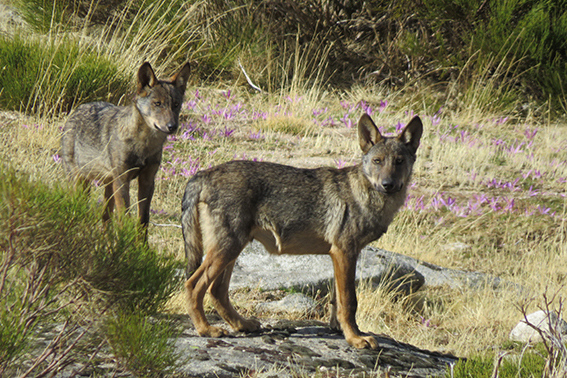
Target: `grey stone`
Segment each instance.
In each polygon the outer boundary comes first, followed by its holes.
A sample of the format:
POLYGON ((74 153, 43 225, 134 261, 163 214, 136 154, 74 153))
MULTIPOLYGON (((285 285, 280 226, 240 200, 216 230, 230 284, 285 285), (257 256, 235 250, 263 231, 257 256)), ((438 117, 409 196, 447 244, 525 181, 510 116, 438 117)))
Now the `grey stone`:
POLYGON ((256 307, 257 310, 262 311, 267 311, 277 313, 285 313, 298 314, 298 315, 311 313, 315 311, 317 304, 312 298, 300 293, 296 293, 285 296, 282 300, 276 301, 259 303, 256 307))
POLYGON ((509 336, 511 340, 523 343, 537 343, 542 342, 542 334, 548 339, 554 338, 560 341, 565 339, 567 332, 567 323, 559 317, 558 313, 554 311, 550 312, 540 310, 528 315, 513 328, 509 336))
POLYGON ((497 277, 478 272, 474 272, 445 268, 404 255, 376 248, 368 247, 367 249, 377 254, 394 266, 402 265, 412 267, 419 274, 423 277, 424 281, 423 287, 439 287, 462 288, 468 287, 475 289, 481 289, 487 287, 498 289, 504 285, 508 286, 512 284, 503 281, 497 277))
MULTIPOLYGON (((234 289, 243 288, 255 288, 263 290, 283 289, 308 293, 327 292, 334 276, 332 262, 329 255, 270 255, 260 243, 254 241, 247 246, 236 261, 230 288, 234 289)), ((371 247, 366 247, 361 252, 357 266, 357 280, 369 280, 375 285, 386 283, 394 290, 405 294, 419 290, 422 286, 429 287, 438 287, 447 286, 453 288, 471 287, 479 289, 486 286, 497 288, 504 283, 499 278, 476 272, 470 272, 445 268, 415 259, 408 256, 371 247)))
MULTIPOLYGON (((234 269, 231 281, 231 290, 241 288, 252 288, 264 290, 273 290, 280 289, 310 293, 320 292, 325 294, 329 290, 333 277, 333 265, 329 255, 270 255, 259 242, 254 241, 248 245, 238 258, 234 269)), ((395 261, 388 255, 377 253, 378 249, 372 248, 365 248, 361 253, 357 266, 357 280, 368 280, 376 285, 387 281, 392 289, 406 293, 417 291, 423 284, 423 277, 414 268, 403 261, 395 261)))
POLYGON ((197 336, 194 330, 186 329, 183 336, 175 340, 177 352, 183 357, 176 372, 191 376, 229 378, 248 371, 254 371, 258 377, 267 377, 275 374, 279 377, 293 377, 298 372, 306 373, 309 377, 318 371, 333 371, 332 376, 383 376, 376 373, 388 369, 392 377, 440 377, 444 375, 448 366, 459 361, 455 356, 428 351, 384 337, 376 336, 379 346, 378 350, 358 350, 349 346, 342 335, 331 330, 318 321, 279 321, 272 324, 265 323, 261 332, 250 335, 225 338, 225 343, 216 343, 211 347, 210 339, 197 336), (210 358, 206 359, 199 358, 205 351, 210 358), (265 342, 266 338, 272 341, 265 342))

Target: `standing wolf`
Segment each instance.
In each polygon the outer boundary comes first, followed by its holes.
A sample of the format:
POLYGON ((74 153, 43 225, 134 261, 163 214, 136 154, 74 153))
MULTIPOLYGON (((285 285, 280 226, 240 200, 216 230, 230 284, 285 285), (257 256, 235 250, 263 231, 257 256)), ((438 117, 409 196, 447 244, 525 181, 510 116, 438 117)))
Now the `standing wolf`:
POLYGON ((154 190, 154 180, 161 162, 163 145, 168 135, 176 132, 184 93, 190 72, 189 64, 185 64, 180 71, 168 80, 158 80, 150 64, 146 62, 138 70, 137 90, 132 106, 118 106, 103 102, 88 103, 77 108, 67 121, 62 139, 62 158, 67 171, 71 177, 86 182, 94 180, 101 181, 105 186, 105 196, 106 204, 103 219, 108 220, 115 206, 118 211, 127 211, 130 206, 129 187, 132 180, 138 177, 138 211, 141 224, 147 226, 149 220, 150 204, 154 190))
POLYGON ((234 161, 197 173, 187 184, 182 203, 182 223, 189 278, 185 284, 188 301, 188 311, 198 333, 203 336, 218 337, 228 334, 226 330, 210 325, 205 316, 203 306, 204 295, 209 287, 216 310, 235 330, 251 332, 260 328, 260 322, 240 316, 229 302, 228 291, 230 278, 236 259, 246 244, 255 239, 262 243, 271 254, 330 254, 334 266, 336 300, 332 300, 331 327, 342 329, 347 342, 357 348, 377 348, 378 344, 372 336, 362 336, 355 321, 357 302, 355 291, 355 274, 357 258, 362 248, 385 233, 397 210, 403 205, 422 133, 422 122, 415 116, 398 137, 383 137, 369 116, 364 114, 358 124, 359 143, 363 153, 362 164, 342 169, 327 168, 303 169, 266 162, 234 161), (207 255, 201 263, 204 251, 207 255))

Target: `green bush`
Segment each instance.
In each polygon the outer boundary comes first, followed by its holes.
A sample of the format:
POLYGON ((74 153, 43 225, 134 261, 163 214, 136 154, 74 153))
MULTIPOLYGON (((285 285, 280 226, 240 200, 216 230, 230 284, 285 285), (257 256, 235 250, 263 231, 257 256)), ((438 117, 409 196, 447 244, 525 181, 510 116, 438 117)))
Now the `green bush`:
MULTIPOLYGON (((297 41, 303 50, 305 45, 330 46, 328 60, 318 64, 329 63, 326 74, 332 76, 335 83, 344 84, 352 81, 353 77, 369 79, 400 88, 417 80, 439 84, 442 92, 448 83, 457 84, 457 92, 476 91, 480 85, 494 86, 494 92, 482 99, 490 106, 503 101, 502 107, 514 110, 517 97, 523 101, 557 99, 556 105, 565 100, 563 84, 567 78, 567 9, 563 0, 498 0, 489 2, 481 0, 404 0, 395 2, 382 0, 294 1, 218 0, 208 3, 207 25, 202 41, 208 54, 202 58, 216 69, 228 69, 243 53, 262 61, 267 57, 253 51, 265 51, 280 66, 285 66, 286 52, 297 41)), ((259 65, 264 75, 269 75, 268 64, 259 65)), ((444 91, 447 97, 442 101, 450 101, 455 92, 444 91)))
POLYGON ((24 38, 18 35, 12 38, 2 34, 0 38, 0 66, 2 70, 0 77, 0 106, 5 109, 18 110, 42 114, 56 114, 61 111, 69 111, 79 103, 100 100, 115 102, 128 90, 131 79, 122 77, 114 63, 66 38, 55 40, 48 38, 44 40, 24 38))
MULTIPOLYGON (((566 105, 564 84, 567 80, 567 9, 564 0, 440 0, 400 1, 370 0, 303 1, 215 0, 199 4, 193 0, 118 0, 61 2, 53 0, 15 1, 30 24, 42 33, 71 29, 104 22, 106 26, 87 30, 104 30, 105 40, 120 39, 119 46, 129 46, 125 59, 136 65, 140 56, 165 62, 165 67, 177 64, 191 56, 200 62, 194 68, 203 78, 240 72, 237 62, 242 61, 254 81, 270 91, 286 86, 298 67, 289 61, 313 61, 300 75, 308 78, 323 72, 325 76, 323 82, 330 80, 339 85, 350 85, 354 79, 373 80, 392 87, 412 89, 416 81, 436 85, 441 95, 431 107, 448 106, 467 107, 454 99, 457 93, 475 93, 487 86, 485 95, 460 100, 480 102, 480 108, 513 111, 526 102, 551 100, 553 108, 561 112, 566 105)), ((93 71, 86 81, 97 84, 84 90, 83 72, 70 82, 68 94, 58 108, 66 110, 78 97, 101 98, 124 93, 113 85, 120 80, 108 78, 107 74, 93 71)), ((14 96, 11 107, 36 108, 43 100, 42 96, 31 96, 32 102, 23 101, 18 88, 6 87, 0 98, 14 96)), ((43 67, 53 67, 26 51, 16 54, 43 67)), ((38 82, 35 69, 23 79, 24 89, 38 82)), ((64 84, 71 75, 55 70, 51 80, 59 76, 64 84)), ((42 94, 52 84, 46 80, 39 80, 42 94)), ((94 65, 102 64, 104 60, 94 59, 94 65)))
POLYGON ((71 190, 57 183, 52 187, 42 183, 33 182, 23 175, 0 165, 0 322, 0 373, 29 368, 30 356, 41 357, 36 345, 28 341, 43 329, 49 329, 58 324, 66 324, 53 351, 66 351, 71 344, 75 347, 54 357, 60 363, 52 366, 41 361, 34 368, 38 374, 44 369, 59 369, 76 354, 84 354, 86 338, 82 338, 80 328, 94 332, 101 327, 96 325, 117 313, 145 317, 156 313, 179 287, 178 270, 181 264, 170 256, 159 254, 144 242, 135 217, 125 217, 118 222, 102 226, 101 207, 80 190, 71 190))
POLYGON ((174 349, 174 338, 178 333, 167 321, 153 321, 138 314, 120 314, 109 318, 106 324, 106 334, 114 355, 127 370, 140 377, 162 376, 172 371, 176 365, 179 355, 174 349))

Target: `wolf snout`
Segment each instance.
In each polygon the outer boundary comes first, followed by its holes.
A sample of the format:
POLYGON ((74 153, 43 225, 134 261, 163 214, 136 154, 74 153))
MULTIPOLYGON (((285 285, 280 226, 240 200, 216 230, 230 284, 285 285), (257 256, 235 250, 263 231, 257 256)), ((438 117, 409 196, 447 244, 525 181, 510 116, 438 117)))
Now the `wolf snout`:
POLYGON ((172 133, 176 131, 178 127, 177 123, 175 123, 171 122, 167 124, 166 127, 169 133, 172 133))
POLYGON ((402 187, 402 183, 396 182, 397 181, 390 178, 386 178, 381 181, 379 188, 380 191, 387 193, 394 193, 399 191, 402 187))
POLYGON ((158 124, 154 124, 155 128, 167 134, 171 134, 175 132, 177 130, 178 126, 178 124, 173 122, 170 122, 163 126, 158 126, 158 124))

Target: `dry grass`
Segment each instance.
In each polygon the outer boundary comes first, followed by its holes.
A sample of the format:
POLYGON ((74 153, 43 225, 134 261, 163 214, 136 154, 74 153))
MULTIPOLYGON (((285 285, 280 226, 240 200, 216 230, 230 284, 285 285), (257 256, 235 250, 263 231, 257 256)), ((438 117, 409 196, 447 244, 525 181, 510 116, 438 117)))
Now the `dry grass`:
MULTIPOLYGON (((482 128, 464 121, 458 127, 470 131, 470 138, 477 140, 475 145, 454 141, 441 141, 439 134, 455 128, 452 123, 442 120, 437 126, 428 121, 428 113, 420 112, 425 121, 426 130, 416 166, 412 196, 424 195, 426 199, 442 193, 464 203, 474 195, 497 197, 512 196, 525 208, 534 209, 539 205, 552 208, 556 217, 534 211, 532 215, 523 215, 519 204, 517 214, 486 210, 483 214, 460 217, 448 210, 402 210, 385 236, 374 245, 448 267, 486 272, 523 286, 525 290, 522 296, 515 290, 455 290, 449 289, 427 290, 410 299, 395 301, 384 290, 360 289, 359 323, 362 329, 387 335, 425 348, 447 351, 466 356, 504 343, 510 330, 522 318, 518 306, 528 297, 536 298, 533 308, 540 304, 537 299, 546 291, 565 293, 563 286, 567 276, 565 234, 563 223, 565 201, 561 194, 566 190, 562 178, 567 178, 565 144, 560 138, 566 126, 504 122, 497 124, 488 116, 482 128), (494 145, 494 138, 518 140, 526 128, 538 129, 529 153, 500 153, 494 145), (540 179, 527 178, 537 194, 529 198, 529 189, 517 182, 517 191, 487 186, 486 182, 493 179, 510 182, 531 170, 539 170, 540 179), (457 242, 464 243, 464 248, 451 247, 457 242)), ((240 104, 247 109, 257 109, 273 114, 281 105, 277 98, 258 94, 250 95, 245 88, 233 88, 230 101, 224 99, 222 90, 200 88, 200 105, 184 112, 185 121, 203 129, 192 140, 179 138, 166 149, 154 199, 152 221, 162 224, 178 224, 181 197, 188 177, 167 172, 175 166, 178 173, 182 163, 198 159, 201 168, 234 159, 254 158, 301 166, 352 164, 360 157, 354 131, 341 124, 321 126, 314 123, 306 108, 317 109, 323 105, 317 102, 288 101, 285 114, 269 115, 266 120, 247 121, 236 118, 232 121, 213 115, 210 123, 202 122, 202 116, 216 104, 240 104), (210 139, 202 136, 231 126, 235 129, 228 137, 214 136, 210 139), (261 139, 250 137, 260 131, 261 139)), ((2 126, 2 158, 43 181, 65 180, 62 166, 54 160, 62 121, 18 119, 2 126)), ((150 242, 159 249, 183 256, 182 235, 176 227, 150 227, 150 242)), ((375 117, 384 126, 391 127, 399 121, 406 121, 405 108, 384 97, 391 105, 392 112, 384 112, 375 117)), ((365 98, 360 87, 355 94, 329 95, 325 103, 331 116, 345 112, 339 101, 348 98, 365 98)), ((172 300, 171 311, 182 312, 183 300, 182 297, 172 300)), ((187 101, 194 99, 195 88, 188 88, 187 101)), ((368 99, 379 89, 368 88, 368 99)), ((102 197, 99 189, 92 194, 102 197)))

